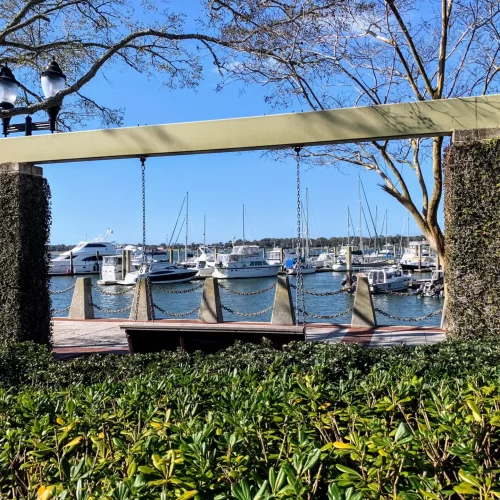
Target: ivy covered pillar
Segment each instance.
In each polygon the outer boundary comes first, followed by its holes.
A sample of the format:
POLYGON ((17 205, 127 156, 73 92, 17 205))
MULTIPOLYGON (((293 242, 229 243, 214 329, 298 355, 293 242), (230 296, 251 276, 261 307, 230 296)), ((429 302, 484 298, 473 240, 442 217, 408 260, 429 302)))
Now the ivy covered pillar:
POLYGON ((468 131, 458 131, 454 133, 452 144, 446 152, 444 205, 445 217, 445 276, 447 288, 446 312, 447 330, 448 336, 465 339, 483 337, 489 335, 500 335, 500 129, 481 129, 468 131))
POLYGON ((0 167, 0 341, 31 341, 50 345, 52 336, 51 325, 51 304, 49 294, 48 267, 49 263, 48 244, 51 218, 50 205, 50 190, 41 168, 30 164, 2 163, 0 167))

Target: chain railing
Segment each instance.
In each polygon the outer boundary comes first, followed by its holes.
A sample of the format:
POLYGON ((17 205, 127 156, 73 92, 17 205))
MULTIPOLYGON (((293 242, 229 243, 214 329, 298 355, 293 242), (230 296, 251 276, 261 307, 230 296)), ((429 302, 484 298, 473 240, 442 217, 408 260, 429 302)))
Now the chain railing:
POLYGON ((354 308, 349 308, 349 309, 333 315, 318 315, 302 310, 301 311, 305 317, 311 317, 317 319, 324 319, 322 320, 334 319, 348 314, 352 312, 354 308))
MULTIPOLYGON (((306 294, 314 296, 332 296, 348 292, 348 289, 344 288, 335 291, 327 292, 316 292, 304 289, 303 292, 306 294)), ((290 283, 290 287, 294 289, 298 288, 294 284, 290 283)))
POLYGON ((261 290, 248 292, 244 292, 235 290, 221 283, 219 283, 219 287, 228 292, 236 295, 243 296, 251 296, 261 294, 276 288, 276 283, 273 284, 261 290))
POLYGON ((52 315, 57 314, 61 314, 65 312, 69 311, 69 310, 71 306, 70 305, 65 308, 60 310, 52 310, 52 315))
POLYGON ((106 309, 99 306, 92 302, 92 306, 98 310, 104 313, 109 314, 113 314, 125 312, 130 310, 132 306, 133 305, 129 305, 123 308, 117 309, 106 309))
POLYGON ((378 313, 382 314, 384 316, 397 321, 409 322, 413 322, 422 321, 438 315, 442 312, 442 308, 423 316, 419 317, 402 317, 393 315, 382 310, 378 308, 374 307, 374 310, 378 313))
POLYGON ((67 288, 60 290, 49 290, 49 294, 56 295, 65 293, 74 289, 76 285, 75 283, 67 288))
POLYGON ((156 289, 169 293, 174 294, 185 294, 193 292, 201 289, 204 287, 204 283, 191 288, 187 289, 180 290, 170 289, 154 283, 151 285, 156 289))
POLYGON ((232 314, 243 317, 253 317, 262 315, 269 312, 273 309, 273 305, 261 311, 253 313, 245 313, 237 311, 234 310, 226 306, 222 305, 221 304, 222 309, 232 314))
POLYGON ((178 317, 185 317, 193 314, 197 312, 200 308, 200 306, 198 306, 191 310, 183 313, 175 313, 168 311, 153 303, 153 308, 159 311, 165 315, 167 316, 178 317))
POLYGON ((128 294, 134 292, 134 288, 128 288, 122 291, 116 292, 111 292, 106 290, 106 291, 101 288, 97 286, 92 284, 91 287, 99 293, 103 295, 110 296, 116 296, 128 294))

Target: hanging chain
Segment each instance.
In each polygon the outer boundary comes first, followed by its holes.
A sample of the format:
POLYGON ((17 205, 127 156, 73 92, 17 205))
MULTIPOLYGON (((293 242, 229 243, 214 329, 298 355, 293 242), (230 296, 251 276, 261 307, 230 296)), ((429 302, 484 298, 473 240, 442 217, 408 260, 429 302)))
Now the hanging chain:
POLYGON ((305 309, 304 288, 303 277, 301 266, 302 266, 301 229, 301 204, 300 181, 300 157, 301 147, 298 146, 294 148, 296 155, 296 177, 297 199, 297 233, 296 252, 297 256, 296 271, 296 280, 295 315, 297 324, 304 323, 304 315, 303 313, 305 309))
POLYGON ((146 258, 145 251, 146 253, 146 209, 145 186, 145 168, 146 158, 141 156, 140 160, 141 164, 142 186, 142 230, 143 242, 142 240, 143 248, 143 263, 146 258))

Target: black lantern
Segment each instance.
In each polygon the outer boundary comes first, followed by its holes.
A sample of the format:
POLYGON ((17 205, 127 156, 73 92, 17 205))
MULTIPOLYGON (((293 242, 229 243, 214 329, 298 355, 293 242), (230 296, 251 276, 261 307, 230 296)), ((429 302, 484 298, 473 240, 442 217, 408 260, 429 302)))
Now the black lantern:
MULTIPOLYGON (((18 92, 18 83, 10 69, 5 65, 0 70, 0 108, 4 110, 11 109, 14 107, 18 92)), ((3 133, 6 137, 8 132, 7 132, 10 122, 10 116, 2 119, 3 133)))
MULTIPOLYGON (((52 98, 59 92, 65 88, 66 82, 66 77, 62 72, 57 62, 56 62, 54 58, 41 74, 41 86, 46 99, 52 98)), ((52 133, 55 131, 57 117, 61 107, 59 106, 54 106, 49 108, 48 107, 49 121, 49 127, 52 133)))

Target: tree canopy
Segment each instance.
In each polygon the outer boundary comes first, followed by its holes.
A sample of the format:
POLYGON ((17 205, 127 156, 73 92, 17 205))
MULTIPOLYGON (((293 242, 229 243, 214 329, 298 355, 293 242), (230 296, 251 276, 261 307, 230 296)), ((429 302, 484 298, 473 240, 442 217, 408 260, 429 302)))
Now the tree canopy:
MULTIPOLYGON (((253 0, 208 0, 210 17, 206 28, 216 29, 223 41, 233 49, 220 58, 224 73, 223 86, 235 81, 262 86, 267 89, 266 102, 280 108, 308 107, 313 110, 451 98, 497 92, 499 87, 500 15, 500 0, 266 0, 258 3, 253 0)), ((444 235, 438 221, 438 209, 441 201, 443 173, 442 159, 445 142, 442 138, 426 140, 416 138, 405 141, 383 141, 311 149, 304 154, 313 164, 356 165, 375 172, 381 177, 383 189, 408 209, 435 250, 444 255, 444 235), (419 193, 411 192, 408 181, 410 173, 418 179, 419 193)))

